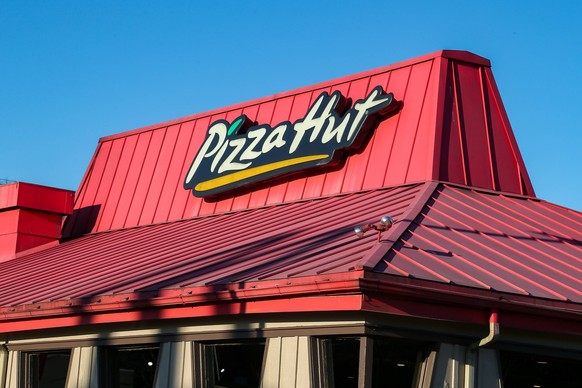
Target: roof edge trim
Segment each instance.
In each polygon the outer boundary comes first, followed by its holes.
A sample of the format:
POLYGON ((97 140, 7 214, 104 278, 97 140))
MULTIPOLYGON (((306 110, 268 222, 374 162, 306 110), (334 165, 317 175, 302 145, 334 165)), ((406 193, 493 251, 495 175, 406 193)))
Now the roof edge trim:
MULTIPOLYGON (((391 300, 396 296, 406 299, 411 298, 425 303, 437 301, 448 306, 468 306, 475 311, 489 311, 492 307, 501 308, 511 306, 512 311, 543 317, 563 318, 570 322, 582 322, 582 308, 581 304, 503 293, 492 290, 483 290, 452 284, 443 284, 426 280, 402 278, 397 276, 358 271, 348 273, 340 273, 323 276, 298 278, 296 284, 279 286, 280 281, 265 281, 249 283, 247 288, 229 288, 225 285, 166 290, 155 299, 148 299, 151 293, 120 294, 101 299, 99 306, 96 298, 93 304, 79 304, 83 299, 57 301, 27 305, 22 308, 4 308, 0 310, 0 332, 4 333, 87 324, 127 322, 133 320, 173 319, 238 314, 242 312, 254 314, 276 312, 275 306, 286 312, 331 311, 373 311, 366 297, 369 293, 373 300, 380 292, 385 300, 391 300), (130 299, 141 295, 141 299, 130 299), (286 304, 281 304, 283 298, 286 304)), ((458 321, 458 316, 451 315, 444 318, 458 321)), ((404 310, 397 315, 408 315, 404 310)))

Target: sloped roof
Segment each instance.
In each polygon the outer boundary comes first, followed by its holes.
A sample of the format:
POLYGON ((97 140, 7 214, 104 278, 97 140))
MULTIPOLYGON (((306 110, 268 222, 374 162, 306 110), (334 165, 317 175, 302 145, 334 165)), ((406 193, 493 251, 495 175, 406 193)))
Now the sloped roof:
POLYGON ((101 139, 76 196, 74 214, 65 221, 62 244, 0 263, 0 333, 79 324, 161 318, 129 313, 166 309, 164 317, 183 317, 250 312, 219 309, 223 301, 252 300, 256 312, 282 311, 281 298, 294 305, 297 311, 364 310, 372 305, 362 297, 387 290, 402 296, 407 287, 422 287, 422 299, 434 298, 432 291, 463 296, 466 308, 477 294, 488 301, 504 298, 550 309, 559 306, 560 314, 572 311, 578 317, 582 311, 582 213, 536 199, 487 60, 467 52, 443 51, 402 63, 278 95, 101 139), (184 175, 213 121, 220 119, 233 120, 242 113, 261 123, 272 125, 301 118, 320 93, 338 90, 350 100, 362 99, 378 84, 402 102, 400 111, 378 123, 366 147, 350 155, 336 169, 311 171, 216 199, 197 198, 182 187, 184 175), (379 221, 386 214, 397 222, 379 237, 370 231, 361 239, 354 234, 354 226, 379 221), (122 310, 118 318, 93 321, 76 318, 83 316, 113 315, 122 310))
POLYGON ((63 236, 77 236, 89 233, 137 226, 253 208, 260 206, 430 180, 437 180, 531 196, 535 195, 504 109, 488 60, 467 52, 445 50, 400 63, 264 98, 136 130, 102 138, 77 193, 74 215, 68 219, 63 232, 63 236), (195 197, 182 187, 186 172, 203 141, 210 124, 219 119, 233 120, 242 114, 259 123, 273 126, 288 120, 292 122, 303 117, 320 93, 338 91, 353 101, 364 98, 376 86, 381 86, 403 104, 398 114, 381 121, 363 150, 348 157, 342 168, 298 175, 277 181, 249 192, 243 191, 216 201, 209 201, 195 197))
POLYGON ((99 295, 113 293, 126 293, 171 288, 305 276, 346 271, 356 266, 374 243, 374 238, 358 239, 352 230, 358 223, 376 221, 387 212, 399 217, 415 202, 424 184, 316 199, 197 218, 189 220, 94 234, 75 239, 48 250, 0 264, 0 270, 8 281, 0 283, 0 305, 10 305, 99 295))
POLYGON ((366 270, 386 275, 388 280, 394 277, 456 285, 485 292, 492 291, 565 302, 577 310, 582 310, 582 213, 536 199, 434 182, 416 184, 359 192, 196 218, 190 220, 98 233, 75 239, 49 249, 0 264, 3 280, 0 287, 0 320, 15 309, 7 306, 29 305, 38 313, 58 300, 86 300, 87 305, 107 295, 161 295, 160 291, 174 290, 172 295, 192 293, 192 288, 236 284, 238 289, 261 288, 261 282, 301 279, 322 275, 330 277, 356 271, 366 270), (355 225, 377 221, 386 213, 398 221, 378 240, 375 232, 358 239, 352 230, 355 225))
POLYGON ((393 246, 382 245, 379 249, 384 254, 381 260, 373 265, 372 271, 504 292, 565 301, 582 302, 582 214, 544 201, 442 184, 437 186, 415 219, 410 221, 403 232, 395 231, 393 246))

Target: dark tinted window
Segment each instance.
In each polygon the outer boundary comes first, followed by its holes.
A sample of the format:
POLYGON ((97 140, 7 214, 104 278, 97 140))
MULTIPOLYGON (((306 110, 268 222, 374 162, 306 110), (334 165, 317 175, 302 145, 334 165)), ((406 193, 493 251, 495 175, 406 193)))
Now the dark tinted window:
POLYGON ((348 337, 346 338, 338 337, 336 338, 329 338, 321 339, 320 344, 321 350, 319 363, 322 369, 323 387, 348 388, 357 388, 358 386, 360 339, 348 337))
POLYGON ((224 343, 220 344, 210 344, 204 345, 207 384, 209 387, 240 388, 260 387, 265 346, 265 341, 258 341, 256 342, 224 343))
POLYGON ((65 387, 69 364, 70 356, 70 350, 65 351, 43 352, 37 352, 25 353, 25 363, 26 375, 25 379, 27 387, 36 388, 58 388, 65 387))
POLYGON ((394 340, 382 338, 374 338, 373 343, 373 360, 372 379, 374 388, 408 388, 412 387, 415 381, 416 372, 420 354, 423 346, 411 341, 394 340))
POLYGON ((158 358, 159 346, 149 346, 147 347, 130 347, 106 348, 104 360, 105 368, 103 375, 103 379, 107 382, 107 387, 132 388, 140 388, 153 387, 154 385, 158 358))
POLYGON ((366 374, 366 381, 371 382, 372 388, 409 388, 415 386, 419 362, 422 358, 423 351, 427 348, 426 344, 422 344, 414 341, 373 337, 367 337, 364 351, 370 364, 365 365, 360 359, 361 342, 365 338, 353 337, 320 338, 317 352, 320 384, 326 388, 354 388, 358 387, 360 375, 366 374))
POLYGON ((508 388, 575 388, 582 388, 582 361, 578 360, 541 356, 514 352, 502 351, 500 352, 503 387, 508 388))

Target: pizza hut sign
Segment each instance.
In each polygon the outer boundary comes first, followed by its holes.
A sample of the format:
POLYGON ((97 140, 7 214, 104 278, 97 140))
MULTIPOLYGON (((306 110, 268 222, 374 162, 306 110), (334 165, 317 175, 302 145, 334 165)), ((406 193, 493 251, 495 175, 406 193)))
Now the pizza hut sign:
POLYGON ((330 166, 339 163, 341 154, 355 150, 361 146, 366 133, 370 131, 382 117, 397 110, 400 104, 394 99, 392 93, 385 93, 381 87, 377 86, 363 99, 356 101, 350 109, 348 100, 337 90, 330 95, 326 91, 319 95, 304 117, 292 123, 288 121, 280 123, 273 127, 267 124, 256 125, 244 114, 231 121, 219 120, 210 125, 205 139, 193 161, 184 180, 184 188, 192 191, 196 197, 213 197, 232 190, 311 168, 330 166))

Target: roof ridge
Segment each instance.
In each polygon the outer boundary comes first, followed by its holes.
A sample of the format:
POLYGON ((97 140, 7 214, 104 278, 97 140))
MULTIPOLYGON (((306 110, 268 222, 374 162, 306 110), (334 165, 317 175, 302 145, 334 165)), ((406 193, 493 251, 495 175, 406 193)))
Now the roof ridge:
POLYGON ((375 244, 374 246, 353 269, 357 270, 367 270, 371 271, 381 259, 385 256, 400 237, 409 227, 411 223, 415 220, 427 203, 441 182, 437 181, 426 181, 414 204, 407 209, 400 219, 395 220, 395 224, 388 233, 388 237, 375 244))

